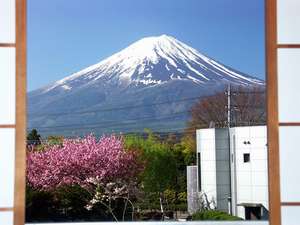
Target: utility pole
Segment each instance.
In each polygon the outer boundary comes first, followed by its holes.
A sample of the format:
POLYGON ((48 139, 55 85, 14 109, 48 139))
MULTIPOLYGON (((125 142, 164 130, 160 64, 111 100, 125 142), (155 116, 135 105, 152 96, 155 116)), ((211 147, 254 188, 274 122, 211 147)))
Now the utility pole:
MULTIPOLYGON (((227 87, 226 96, 227 94, 227 119, 228 135, 230 138, 231 116, 231 87, 230 82, 227 87)), ((231 169, 235 167, 234 155, 236 154, 231 150, 231 141, 228 142, 229 147, 228 162, 229 162, 230 174, 229 172, 230 177, 230 181, 233 179, 234 179, 235 175, 232 173, 236 173, 231 169)), ((235 190, 233 190, 232 181, 230 184, 230 193, 227 200, 228 202, 228 211, 230 215, 233 215, 233 201, 232 203, 233 194, 235 190)), ((235 183, 235 180, 234 181, 235 183)))
POLYGON ((227 89, 226 95, 227 93, 227 125, 229 129, 231 125, 231 86, 229 83, 227 89))

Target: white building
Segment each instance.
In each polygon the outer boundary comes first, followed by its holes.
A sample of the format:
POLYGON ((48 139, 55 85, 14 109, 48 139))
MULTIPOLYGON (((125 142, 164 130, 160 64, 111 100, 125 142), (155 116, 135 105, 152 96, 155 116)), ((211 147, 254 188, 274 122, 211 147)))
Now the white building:
POLYGON ((268 219, 268 179, 267 156, 267 139, 265 126, 252 126, 252 127, 216 128, 203 129, 197 130, 197 149, 198 191, 201 193, 206 193, 209 201, 215 202, 217 209, 228 212, 232 214, 245 219, 268 219))

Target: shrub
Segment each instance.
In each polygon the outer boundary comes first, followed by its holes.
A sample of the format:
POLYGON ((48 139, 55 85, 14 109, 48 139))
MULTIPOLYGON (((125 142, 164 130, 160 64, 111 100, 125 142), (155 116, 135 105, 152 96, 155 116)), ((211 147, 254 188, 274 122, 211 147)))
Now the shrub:
POLYGON ((226 220, 231 221, 242 220, 241 218, 234 216, 228 214, 224 212, 215 210, 204 210, 206 211, 197 212, 192 215, 192 220, 226 220))
POLYGON ((51 191, 35 190, 27 186, 26 191, 26 222, 30 223, 39 222, 37 223, 46 222, 70 222, 74 221, 78 222, 89 221, 111 221, 112 217, 106 213, 106 208, 99 204, 95 206, 92 210, 87 210, 85 206, 88 199, 91 199, 92 196, 85 190, 79 186, 67 186, 61 187, 51 191))
POLYGON ((29 187, 26 188, 26 222, 31 222, 42 221, 47 222, 52 220, 49 218, 57 218, 59 213, 55 206, 53 199, 53 195, 49 192, 45 191, 36 191, 32 189, 29 187))

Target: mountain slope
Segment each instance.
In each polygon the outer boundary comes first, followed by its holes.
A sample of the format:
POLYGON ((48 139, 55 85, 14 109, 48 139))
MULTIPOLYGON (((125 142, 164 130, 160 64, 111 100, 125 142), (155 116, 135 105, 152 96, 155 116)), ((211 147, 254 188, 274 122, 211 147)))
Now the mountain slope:
POLYGON ((223 88, 228 84, 247 86, 263 86, 265 82, 237 71, 211 59, 172 37, 165 35, 157 37, 150 37, 139 40, 123 50, 100 62, 43 88, 28 93, 29 111, 29 127, 48 127, 41 130, 45 133, 56 133, 71 135, 82 134, 89 131, 103 132, 118 131, 134 131, 153 126, 154 130, 164 128, 183 127, 187 116, 186 112, 194 101, 196 96, 202 96, 211 94, 223 88), (173 115, 178 117, 166 119, 168 115, 173 115), (146 116, 150 122, 145 123, 145 118, 146 116), (158 126, 154 127, 155 121, 158 126))

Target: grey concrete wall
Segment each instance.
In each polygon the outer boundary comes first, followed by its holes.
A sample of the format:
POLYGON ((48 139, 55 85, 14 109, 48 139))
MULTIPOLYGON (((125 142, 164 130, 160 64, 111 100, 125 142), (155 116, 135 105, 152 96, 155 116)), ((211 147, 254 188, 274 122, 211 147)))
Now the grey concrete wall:
POLYGON ((231 184, 230 179, 231 181, 230 168, 230 149, 229 134, 229 130, 226 128, 222 129, 216 129, 215 141, 216 145, 216 175, 217 197, 217 209, 225 212, 229 212, 228 205, 228 199, 231 195, 231 184))
POLYGON ((187 195, 188 211, 191 215, 192 214, 199 210, 198 192, 197 187, 197 181, 198 183, 197 176, 197 166, 187 166, 187 195))

